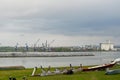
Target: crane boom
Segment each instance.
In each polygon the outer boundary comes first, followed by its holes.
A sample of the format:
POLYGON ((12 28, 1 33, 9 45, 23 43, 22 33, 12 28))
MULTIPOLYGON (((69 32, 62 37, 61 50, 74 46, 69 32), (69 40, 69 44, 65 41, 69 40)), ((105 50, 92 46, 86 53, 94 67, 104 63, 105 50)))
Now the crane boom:
POLYGON ((50 45, 56 40, 52 40, 49 44, 50 45))

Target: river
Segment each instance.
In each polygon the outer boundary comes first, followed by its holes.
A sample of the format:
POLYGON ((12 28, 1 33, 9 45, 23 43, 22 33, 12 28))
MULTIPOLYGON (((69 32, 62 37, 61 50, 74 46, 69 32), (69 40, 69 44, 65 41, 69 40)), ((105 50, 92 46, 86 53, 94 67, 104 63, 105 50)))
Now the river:
MULTIPOLYGON (((39 67, 42 65, 44 67, 48 67, 49 65, 53 67, 69 66, 69 64, 72 64, 74 66, 79 66, 80 64, 87 65, 97 65, 106 63, 110 63, 112 61, 117 58, 120 58, 120 52, 77 52, 79 53, 83 53, 81 54, 85 53, 87 54, 91 53, 95 55, 96 56, 82 56, 66 57, 12 57, 12 58, 10 57, 0 58, 0 66, 12 66, 21 65, 26 67, 27 68, 32 68, 36 66, 39 67)), ((67 53, 65 52, 64 52, 65 54, 67 53)))

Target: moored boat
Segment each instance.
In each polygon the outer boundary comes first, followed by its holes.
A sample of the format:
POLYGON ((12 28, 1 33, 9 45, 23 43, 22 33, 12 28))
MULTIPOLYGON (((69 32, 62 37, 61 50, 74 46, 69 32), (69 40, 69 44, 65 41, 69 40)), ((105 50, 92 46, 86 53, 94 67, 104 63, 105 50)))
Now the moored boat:
POLYGON ((2 66, 4 67, 0 67, 0 70, 21 70, 26 68, 23 66, 2 66))
POLYGON ((117 59, 116 59, 112 62, 108 64, 104 64, 96 66, 85 68, 82 69, 82 71, 90 71, 101 70, 105 70, 105 69, 113 67, 117 62, 120 62, 120 58, 119 58, 117 59))
POLYGON ((110 68, 114 66, 115 64, 116 63, 111 63, 109 64, 105 64, 92 67, 85 68, 84 67, 82 71, 90 71, 101 70, 105 70, 106 68, 110 68))

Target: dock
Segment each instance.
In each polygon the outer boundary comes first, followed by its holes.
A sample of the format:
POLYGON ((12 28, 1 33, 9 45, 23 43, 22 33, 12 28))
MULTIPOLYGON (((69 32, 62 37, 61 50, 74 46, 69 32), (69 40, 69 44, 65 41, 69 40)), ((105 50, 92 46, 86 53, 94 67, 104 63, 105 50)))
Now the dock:
POLYGON ((62 52, 0 52, 0 57, 71 57, 84 56, 94 56, 94 54, 90 53, 86 53, 72 52, 66 52, 68 53, 62 52))

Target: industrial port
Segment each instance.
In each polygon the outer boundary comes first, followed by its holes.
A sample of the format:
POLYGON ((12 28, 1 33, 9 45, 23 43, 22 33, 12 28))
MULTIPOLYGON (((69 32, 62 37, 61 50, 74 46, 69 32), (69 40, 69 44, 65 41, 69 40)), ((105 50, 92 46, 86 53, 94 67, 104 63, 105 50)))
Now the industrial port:
POLYGON ((47 39, 44 43, 41 43, 41 47, 39 43, 40 39, 39 39, 32 45, 34 46, 31 46, 27 43, 26 42, 24 46, 20 46, 19 42, 18 44, 17 42, 16 45, 12 47, 13 46, 0 46, 0 52, 77 52, 92 51, 120 51, 120 47, 115 45, 113 44, 115 43, 111 43, 110 40, 107 40, 107 41, 103 43, 99 43, 96 45, 89 45, 75 46, 67 46, 55 47, 51 46, 55 41, 56 40, 52 40, 52 41, 48 43, 47 39))

